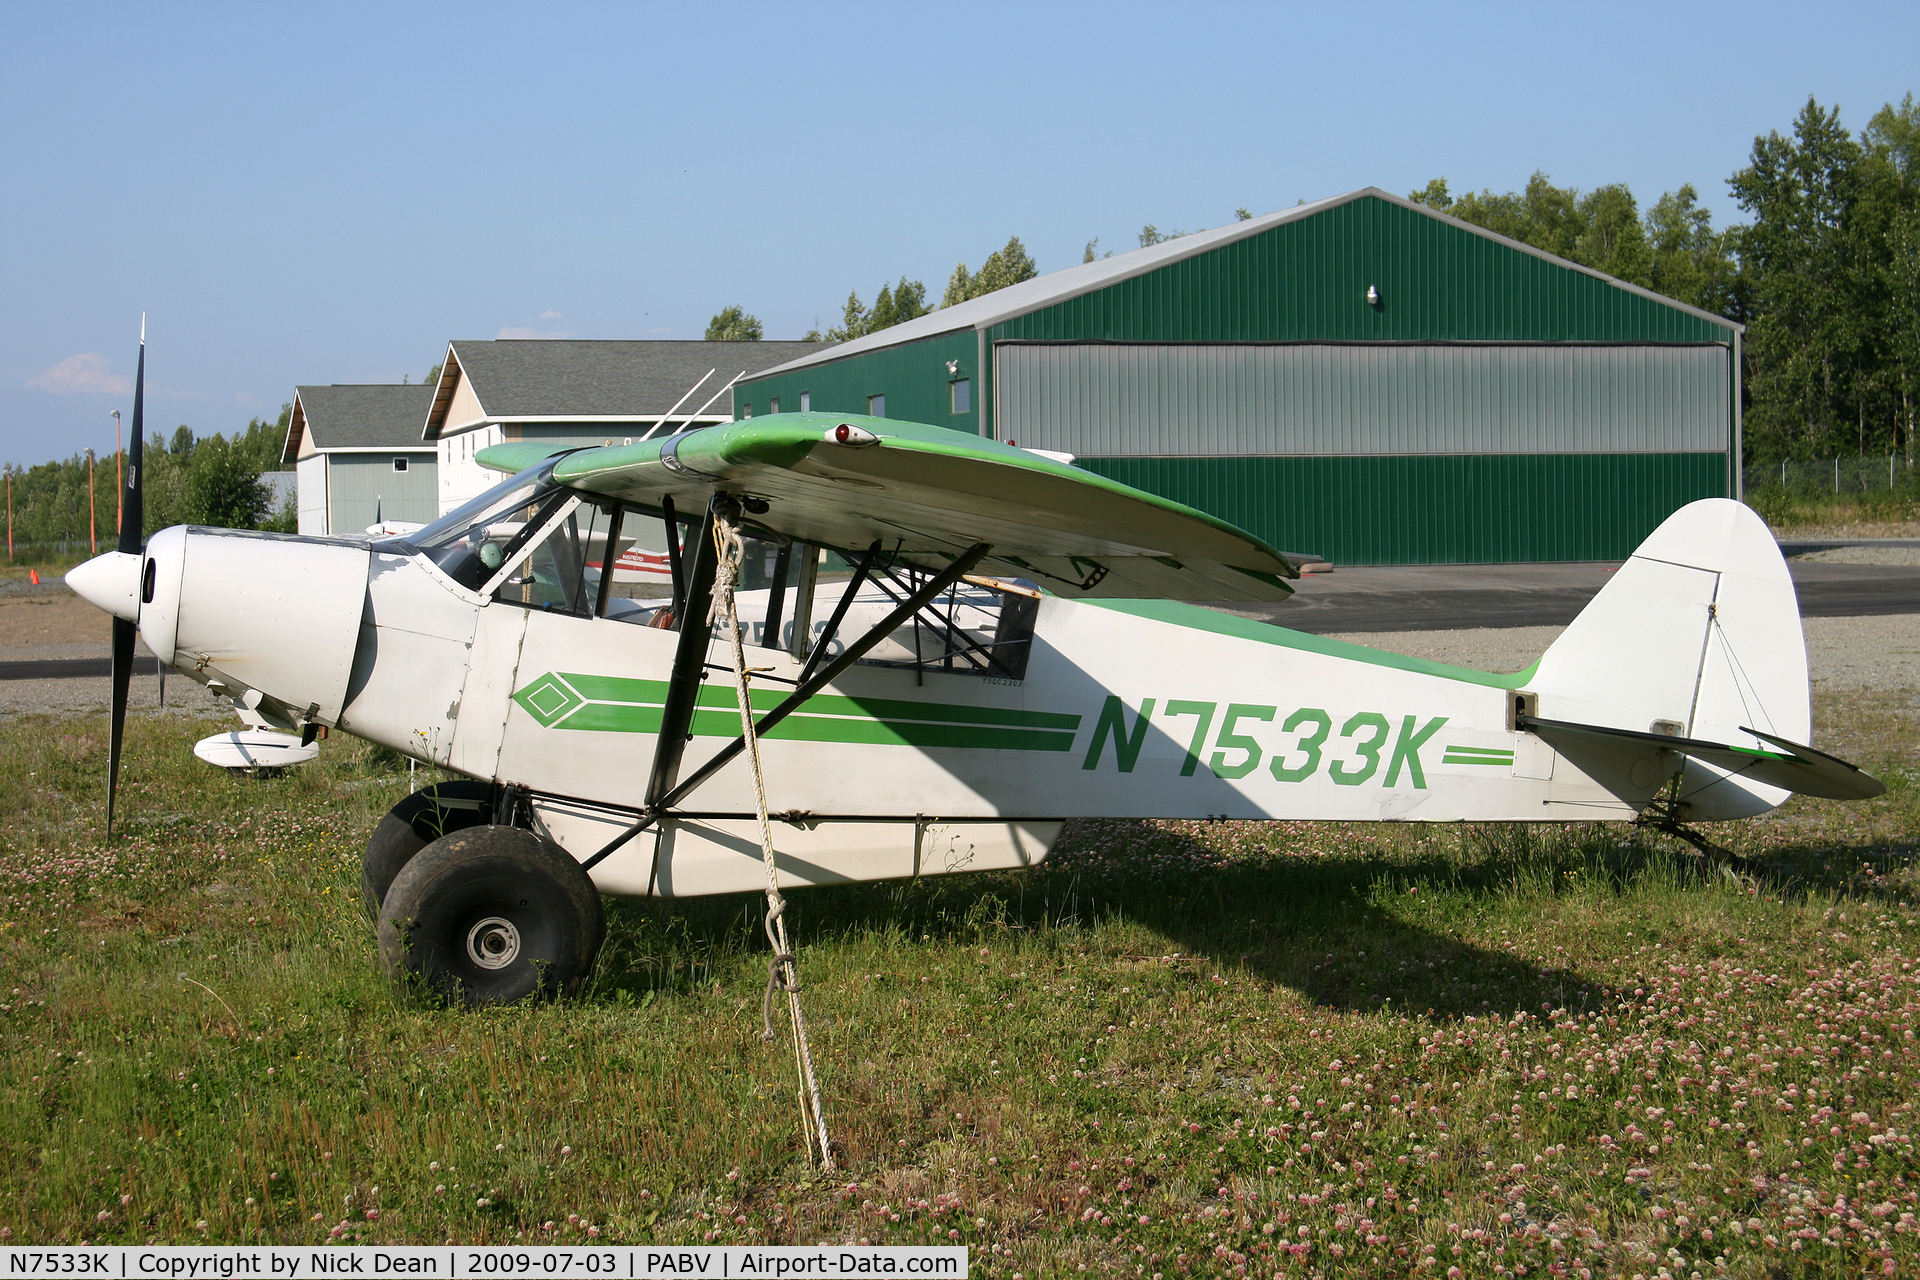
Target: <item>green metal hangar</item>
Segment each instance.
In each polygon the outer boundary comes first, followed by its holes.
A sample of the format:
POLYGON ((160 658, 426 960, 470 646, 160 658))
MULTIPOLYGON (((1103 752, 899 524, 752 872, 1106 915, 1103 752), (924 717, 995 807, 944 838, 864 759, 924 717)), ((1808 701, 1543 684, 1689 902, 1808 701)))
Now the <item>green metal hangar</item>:
POLYGON ((1279 547, 1359 564, 1623 559, 1670 512, 1699 497, 1738 495, 1740 326, 1372 188, 1052 273, 741 379, 734 392, 736 418, 794 409, 871 414, 965 429, 1025 447, 1074 453, 1080 466, 1227 518, 1279 547))

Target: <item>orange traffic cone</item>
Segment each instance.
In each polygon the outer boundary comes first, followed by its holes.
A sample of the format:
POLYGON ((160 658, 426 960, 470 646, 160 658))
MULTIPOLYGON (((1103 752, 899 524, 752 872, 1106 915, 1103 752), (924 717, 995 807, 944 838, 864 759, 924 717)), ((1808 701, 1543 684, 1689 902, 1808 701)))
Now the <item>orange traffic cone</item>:
POLYGON ((40 581, 37 570, 30 569, 30 579, 33 585, 39 585, 40 581))

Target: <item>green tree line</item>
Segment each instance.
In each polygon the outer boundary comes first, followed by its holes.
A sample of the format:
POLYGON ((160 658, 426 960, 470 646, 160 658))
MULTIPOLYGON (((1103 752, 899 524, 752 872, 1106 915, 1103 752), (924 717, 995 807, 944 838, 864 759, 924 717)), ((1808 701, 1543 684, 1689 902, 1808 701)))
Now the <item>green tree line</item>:
MULTIPOLYGON (((277 422, 256 418, 230 438, 219 434, 196 438, 189 426, 181 425, 169 436, 157 432, 145 442, 144 521, 146 535, 178 523, 294 531, 296 515, 291 498, 275 506, 271 489, 259 479, 262 472, 281 470, 280 456, 290 416, 290 406, 285 406, 277 422)), ((89 536, 89 476, 84 453, 25 469, 9 462, 4 469, 10 489, 12 539, 17 553, 28 547, 62 543, 85 543, 89 536)), ((108 549, 117 537, 116 459, 110 452, 96 455, 92 481, 92 511, 102 549, 108 549)))
MULTIPOLYGON (((851 291, 842 308, 841 322, 823 331, 816 328, 803 335, 802 341, 846 342, 928 314, 937 308, 929 304, 925 283, 901 277, 896 283, 882 283, 871 306, 862 302, 857 290, 851 291)), ((955 267, 937 307, 948 307, 1037 276, 1037 266, 1017 235, 1011 237, 1003 247, 990 253, 977 271, 970 271, 964 260, 955 267)), ((738 306, 730 306, 713 316, 704 336, 710 341, 756 341, 764 336, 761 322, 738 306)))
POLYGON ((848 341, 987 294, 1037 276, 1037 266, 1017 235, 1011 236, 1004 246, 990 253, 977 271, 970 271, 964 260, 957 264, 936 307, 928 304, 925 283, 902 278, 891 286, 883 282, 870 309, 862 304, 857 291, 851 291, 843 307, 841 323, 822 332, 813 329, 802 340, 834 342, 848 341))
POLYGON ((1913 460, 1920 395, 1920 110, 1911 95, 1881 107, 1857 138, 1842 125, 1839 111, 1809 99, 1786 137, 1776 130, 1755 138, 1747 165, 1726 180, 1750 222, 1717 229, 1692 184, 1664 194, 1644 214, 1626 184, 1611 184, 1585 192, 1557 186, 1537 171, 1523 192, 1451 194, 1446 179, 1437 178, 1409 198, 1487 229, 1746 325, 1742 369, 1747 464, 1899 452, 1913 460))

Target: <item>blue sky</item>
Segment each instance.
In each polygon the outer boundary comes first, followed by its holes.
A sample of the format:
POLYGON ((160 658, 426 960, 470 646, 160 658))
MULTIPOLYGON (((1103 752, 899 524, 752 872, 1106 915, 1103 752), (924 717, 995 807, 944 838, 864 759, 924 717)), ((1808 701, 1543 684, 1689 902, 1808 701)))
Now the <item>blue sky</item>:
POLYGON ((720 307, 739 302, 781 339, 833 321, 846 294, 907 274, 937 294, 957 261, 973 265, 1017 232, 1045 271, 1076 263, 1087 239, 1131 249, 1143 223, 1192 230, 1373 184, 1402 193, 1444 174, 1455 188, 1514 189, 1538 167, 1565 185, 1627 181, 1644 203, 1691 180, 1722 221, 1738 216, 1724 190, 1758 133, 1786 128, 1809 94, 1841 105, 1850 127, 1920 84, 1920 7, 1914 4, 1521 6, 1043 5, 53 5, 3 2, 0 23, 0 458, 30 464, 113 442, 111 408, 128 409, 140 314, 149 314, 149 425, 227 432, 278 409, 296 383, 417 381, 453 337, 697 338, 720 307))

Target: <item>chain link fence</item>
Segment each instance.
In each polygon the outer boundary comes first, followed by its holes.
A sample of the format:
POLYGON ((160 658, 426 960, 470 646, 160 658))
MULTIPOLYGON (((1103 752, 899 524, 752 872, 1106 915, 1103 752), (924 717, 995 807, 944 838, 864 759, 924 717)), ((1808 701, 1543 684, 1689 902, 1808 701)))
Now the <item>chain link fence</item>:
POLYGON ((1744 469, 1744 485, 1748 493, 1765 489, 1780 489, 1797 496, 1882 494, 1913 487, 1916 482, 1916 473, 1911 460, 1898 454, 1786 462, 1749 466, 1744 469))

